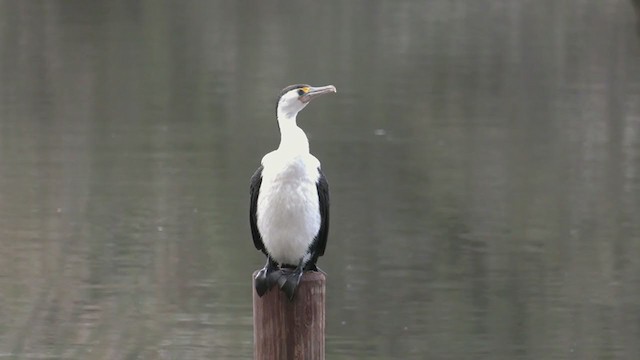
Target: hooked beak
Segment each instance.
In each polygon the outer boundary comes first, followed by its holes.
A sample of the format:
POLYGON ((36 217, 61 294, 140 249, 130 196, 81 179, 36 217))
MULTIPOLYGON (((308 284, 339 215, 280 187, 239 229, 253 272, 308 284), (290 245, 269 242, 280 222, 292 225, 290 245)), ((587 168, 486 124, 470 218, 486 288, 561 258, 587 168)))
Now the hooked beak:
POLYGON ((331 85, 326 85, 328 86, 314 87, 309 87, 309 89, 305 94, 300 97, 300 101, 304 103, 307 103, 313 99, 322 95, 330 93, 336 93, 336 89, 335 86, 331 85))

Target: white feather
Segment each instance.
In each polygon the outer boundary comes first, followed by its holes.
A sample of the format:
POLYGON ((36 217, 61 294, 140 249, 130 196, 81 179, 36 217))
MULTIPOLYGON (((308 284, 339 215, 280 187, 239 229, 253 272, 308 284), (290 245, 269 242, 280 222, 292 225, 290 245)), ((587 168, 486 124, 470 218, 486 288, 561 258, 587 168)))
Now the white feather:
POLYGON ((317 187, 319 161, 310 154, 288 157, 284 156, 277 150, 263 157, 262 183, 257 205, 257 225, 267 252, 279 263, 284 264, 298 265, 301 259, 308 253, 309 247, 318 233, 321 225, 317 187))

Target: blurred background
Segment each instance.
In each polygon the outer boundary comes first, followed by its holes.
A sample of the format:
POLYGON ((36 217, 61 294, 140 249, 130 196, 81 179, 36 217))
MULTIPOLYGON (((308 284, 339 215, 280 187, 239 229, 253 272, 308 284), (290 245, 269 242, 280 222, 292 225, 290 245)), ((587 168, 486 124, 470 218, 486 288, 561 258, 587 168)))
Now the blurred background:
POLYGON ((281 88, 291 83, 334 84, 339 93, 316 101, 298 117, 309 136, 313 153, 321 160, 332 190, 332 221, 328 250, 318 264, 328 273, 326 359, 639 359, 640 351, 640 48, 632 0, 602 0, 242 1, 1 1, 0 13, 0 359, 246 359, 252 356, 251 272, 263 266, 263 256, 253 248, 248 225, 248 180, 264 155, 279 144, 274 102, 281 88))

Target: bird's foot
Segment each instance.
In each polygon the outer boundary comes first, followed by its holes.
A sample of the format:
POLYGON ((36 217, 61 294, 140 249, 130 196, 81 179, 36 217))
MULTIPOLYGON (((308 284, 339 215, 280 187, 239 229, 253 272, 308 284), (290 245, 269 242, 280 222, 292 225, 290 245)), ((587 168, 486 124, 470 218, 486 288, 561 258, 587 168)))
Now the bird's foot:
POLYGON ((316 271, 323 274, 327 275, 327 273, 323 270, 316 266, 316 264, 307 264, 307 266, 305 266, 304 271, 316 271))
POLYGON ((296 290, 298 286, 303 273, 303 268, 300 266, 291 271, 282 271, 280 276, 278 280, 278 283, 281 289, 287 296, 290 301, 292 301, 295 295, 296 290))
POLYGON ((257 273, 255 277, 255 287, 257 294, 261 297, 272 287, 277 283, 278 283, 278 279, 282 277, 282 271, 278 268, 276 264, 268 260, 268 261, 264 268, 257 273))
POLYGON ((327 275, 327 273, 323 270, 318 267, 314 264, 310 266, 309 266, 304 270, 307 271, 312 271, 319 272, 325 275, 327 275))

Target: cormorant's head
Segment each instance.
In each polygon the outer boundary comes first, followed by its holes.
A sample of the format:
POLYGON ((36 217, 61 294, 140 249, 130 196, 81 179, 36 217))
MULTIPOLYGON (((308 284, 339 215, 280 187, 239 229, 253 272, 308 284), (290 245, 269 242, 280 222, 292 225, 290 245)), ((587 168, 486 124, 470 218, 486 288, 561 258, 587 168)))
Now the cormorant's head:
POLYGON ((311 100, 324 94, 335 93, 337 89, 332 85, 315 87, 305 84, 297 84, 288 86, 281 91, 278 101, 276 109, 278 117, 284 116, 287 117, 293 117, 307 105, 311 100))

